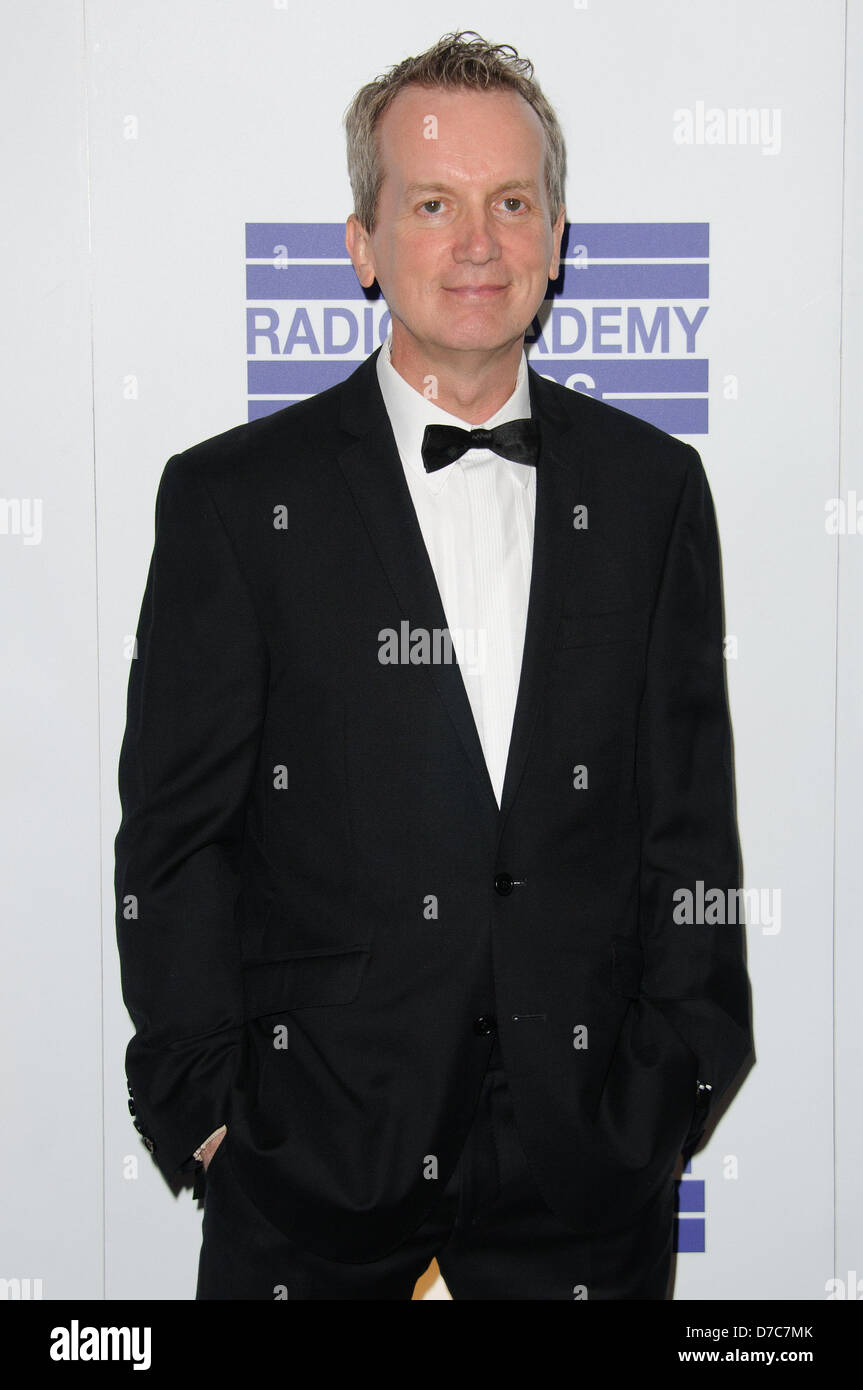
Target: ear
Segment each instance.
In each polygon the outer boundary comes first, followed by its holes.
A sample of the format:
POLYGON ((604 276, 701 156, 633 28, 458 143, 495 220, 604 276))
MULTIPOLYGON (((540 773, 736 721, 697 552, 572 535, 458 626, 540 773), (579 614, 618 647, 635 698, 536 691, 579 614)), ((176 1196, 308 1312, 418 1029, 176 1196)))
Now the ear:
POLYGON ((548 272, 548 279, 556 280, 560 271, 561 245, 565 222, 565 206, 561 205, 558 216, 554 224, 552 233, 553 249, 548 272))
POLYGON ((345 246, 359 280, 361 287, 370 288, 375 281, 375 267, 371 241, 355 213, 351 213, 346 222, 345 246))

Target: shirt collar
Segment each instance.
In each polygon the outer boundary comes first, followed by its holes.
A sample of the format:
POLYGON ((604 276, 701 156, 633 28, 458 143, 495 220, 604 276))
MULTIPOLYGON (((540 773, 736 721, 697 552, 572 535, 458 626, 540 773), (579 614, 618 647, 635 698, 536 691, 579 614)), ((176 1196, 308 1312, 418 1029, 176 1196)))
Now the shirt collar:
MULTIPOLYGON (((431 473, 425 471, 421 454, 421 446, 425 428, 429 424, 445 424, 467 429, 478 427, 447 412, 408 383, 392 365, 390 353, 392 338, 391 332, 381 347, 376 364, 378 380, 402 462, 424 478, 430 490, 436 493, 445 486, 455 464, 451 464, 431 473)), ((526 354, 522 351, 515 388, 512 394, 493 416, 480 424, 484 428, 490 428, 511 420, 531 417, 531 407, 526 354)), ((501 465, 509 467, 514 478, 525 488, 535 470, 528 465, 514 461, 501 459, 501 465)))

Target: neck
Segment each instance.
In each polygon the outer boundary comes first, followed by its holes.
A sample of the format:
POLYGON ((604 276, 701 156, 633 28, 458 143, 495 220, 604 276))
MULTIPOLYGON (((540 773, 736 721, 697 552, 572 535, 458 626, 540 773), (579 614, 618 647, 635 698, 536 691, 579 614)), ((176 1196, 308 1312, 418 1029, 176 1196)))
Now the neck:
POLYGON ((524 336, 493 350, 457 351, 418 345, 395 331, 397 321, 393 319, 393 333, 390 357, 391 365, 412 387, 445 411, 473 425, 479 424, 493 416, 514 392, 524 345, 524 336))

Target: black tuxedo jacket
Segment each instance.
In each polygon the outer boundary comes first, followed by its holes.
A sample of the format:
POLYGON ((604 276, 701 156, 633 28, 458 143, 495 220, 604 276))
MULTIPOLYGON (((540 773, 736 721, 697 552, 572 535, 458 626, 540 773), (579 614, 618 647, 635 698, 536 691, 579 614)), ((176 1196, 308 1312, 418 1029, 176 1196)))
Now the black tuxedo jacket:
POLYGON ((540 427, 534 555, 523 663, 501 807, 497 807, 458 664, 424 661, 417 635, 447 626, 377 380, 375 352, 342 384, 171 457, 159 485, 154 548, 139 620, 119 770, 122 820, 116 839, 117 928, 124 997, 136 1029, 125 1059, 136 1122, 164 1175, 174 1175, 221 1122, 234 1174, 266 1218, 321 1255, 358 1262, 383 1255, 421 1223, 459 1159, 496 1031, 526 1156, 545 1200, 569 1228, 587 1234, 622 1226, 648 1201, 702 1134, 708 1111, 752 1052, 742 927, 679 923, 676 890, 733 890, 739 883, 716 528, 709 489, 697 451, 634 417, 529 372, 531 407, 540 427), (402 661, 381 660, 386 630, 400 634, 402 661))

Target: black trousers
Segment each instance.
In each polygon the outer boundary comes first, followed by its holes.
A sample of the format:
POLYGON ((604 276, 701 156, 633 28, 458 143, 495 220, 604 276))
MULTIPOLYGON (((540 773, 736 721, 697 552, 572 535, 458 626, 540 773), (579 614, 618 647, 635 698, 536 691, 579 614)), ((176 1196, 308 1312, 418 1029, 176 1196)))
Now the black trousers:
POLYGON ((299 1247, 270 1223, 239 1187, 231 1168, 229 1145, 221 1144, 206 1174, 202 1239, 196 1296, 198 1300, 411 1299, 416 1283, 435 1256, 452 1299, 584 1300, 664 1299, 669 1296, 673 1261, 674 1185, 672 1174, 635 1223, 609 1234, 583 1238, 564 1228, 545 1204, 533 1182, 519 1141, 509 1092, 495 1044, 475 1117, 460 1159, 433 1212, 401 1246, 382 1259, 359 1265, 326 1260, 299 1247))

